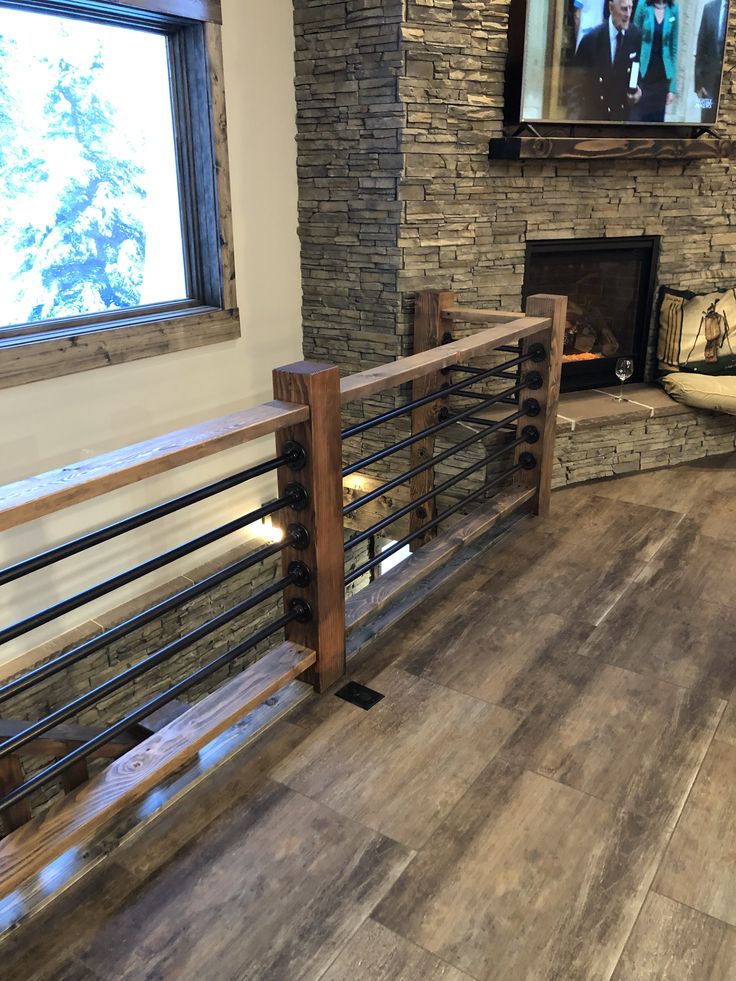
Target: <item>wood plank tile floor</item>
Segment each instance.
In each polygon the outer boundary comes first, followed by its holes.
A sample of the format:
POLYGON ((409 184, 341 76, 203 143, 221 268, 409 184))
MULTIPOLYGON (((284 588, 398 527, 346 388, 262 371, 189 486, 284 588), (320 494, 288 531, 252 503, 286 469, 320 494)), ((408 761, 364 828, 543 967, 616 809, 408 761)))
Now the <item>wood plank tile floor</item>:
POLYGON ((25 924, 0 947, 2 981, 461 981, 732 981, 736 977, 736 532, 736 455, 556 492, 550 520, 524 523, 374 644, 349 673, 386 696, 368 713, 329 695, 311 700, 136 837, 43 912, 25 924))

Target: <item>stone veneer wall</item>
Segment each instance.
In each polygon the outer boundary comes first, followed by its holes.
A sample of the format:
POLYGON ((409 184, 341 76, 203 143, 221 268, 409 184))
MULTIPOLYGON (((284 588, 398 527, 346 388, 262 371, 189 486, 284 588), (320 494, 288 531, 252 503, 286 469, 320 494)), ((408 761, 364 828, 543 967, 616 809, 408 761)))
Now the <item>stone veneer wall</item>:
MULTIPOLYGON (((392 0, 294 0, 297 52, 300 206, 306 354, 332 359, 348 370, 410 352, 413 297, 420 288, 454 289, 462 301, 510 309, 520 308, 526 241, 553 238, 662 235, 659 284, 702 290, 736 283, 736 228, 730 163, 723 161, 683 163, 648 160, 509 162, 487 160, 488 138, 502 135, 504 71, 507 47, 508 3, 483 0, 405 0, 403 8, 392 0)), ((736 98, 733 14, 720 116, 724 135, 736 138, 736 98)))
POLYGON ((298 130, 299 217, 302 252, 304 355, 337 362, 351 372, 395 358, 399 353, 394 329, 400 304, 397 281, 402 259, 398 241, 401 206, 398 195, 403 163, 400 146, 405 113, 397 95, 403 61, 400 39, 403 0, 341 0, 337 3, 297 0, 295 7, 296 79, 298 130))

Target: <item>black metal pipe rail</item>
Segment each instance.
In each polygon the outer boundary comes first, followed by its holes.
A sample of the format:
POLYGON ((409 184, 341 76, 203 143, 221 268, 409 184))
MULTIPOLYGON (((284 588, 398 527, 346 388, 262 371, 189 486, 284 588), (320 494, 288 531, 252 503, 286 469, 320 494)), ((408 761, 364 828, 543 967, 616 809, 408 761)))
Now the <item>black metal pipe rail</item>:
POLYGON ((490 393, 475 392, 468 390, 463 390, 456 393, 456 397, 469 398, 488 403, 498 402, 511 404, 515 402, 515 398, 505 396, 501 397, 497 397, 490 393))
POLYGON ((420 528, 409 534, 370 560, 353 570, 345 579, 345 585, 350 584, 397 552, 412 541, 436 527, 443 521, 452 516, 465 506, 483 495, 488 489, 523 469, 530 469, 537 465, 535 458, 529 453, 530 460, 521 459, 517 464, 487 483, 435 517, 420 528))
POLYGON ((288 466, 294 470, 299 470, 306 460, 305 451, 299 444, 293 442, 286 445, 284 453, 278 457, 235 474, 126 518, 18 563, 0 570, 0 586, 8 583, 130 531, 256 478, 267 474, 283 466, 288 466))
POLYGON ((75 749, 68 754, 32 776, 0 800, 0 813, 26 797, 40 787, 53 780, 62 772, 79 760, 91 755, 101 746, 111 741, 164 705, 183 694, 294 621, 307 622, 311 617, 311 611, 307 602, 297 599, 292 601, 290 610, 272 623, 258 631, 151 700, 134 710, 93 738, 75 749))
MULTIPOLYGON (((442 370, 443 375, 458 372, 474 375, 478 375, 483 374, 484 369, 478 367, 462 365, 452 365, 442 370)), ((501 371, 498 376, 503 378, 514 379, 518 376, 518 372, 501 371)))
MULTIPOLYGON (((377 462, 425 438, 443 430, 456 422, 464 419, 476 411, 476 406, 472 406, 446 420, 441 421, 427 428, 375 453, 361 459, 343 469, 342 474, 345 477, 377 462)), ((519 384, 496 395, 490 397, 490 402, 499 402, 527 388, 534 390, 540 388, 543 382, 538 372, 530 372, 519 384)))
POLYGON ((306 491, 297 484, 290 485, 283 496, 245 515, 141 564, 12 625, 0 631, 0 644, 5 643, 138 579, 261 519, 289 507, 298 509, 306 504, 306 491))
POLYGON ((530 399, 525 401, 520 410, 497 422, 467 418, 467 422, 479 422, 488 427, 485 431, 475 432, 470 436, 446 450, 400 475, 357 499, 344 507, 343 512, 345 516, 349 515, 416 476, 444 461, 464 449, 485 438, 493 432, 508 428, 517 429, 513 424, 524 416, 533 417, 539 413, 539 404, 536 400, 530 399))
POLYGON ((539 433, 536 427, 528 426, 523 430, 522 435, 506 444, 494 453, 488 455, 441 483, 386 517, 375 523, 346 542, 344 548, 346 553, 353 548, 377 534, 395 522, 411 513, 416 508, 440 495, 453 487, 486 465, 503 456, 513 449, 523 444, 537 442, 539 438, 539 433))
POLYGON ((217 586, 280 552, 288 545, 300 549, 305 548, 309 541, 307 531, 300 525, 294 524, 289 527, 283 540, 255 551, 202 580, 100 634, 0 687, 0 704, 46 680, 66 668, 78 662, 186 603, 213 589, 217 586))
POLYGON ((282 591, 289 585, 306 586, 310 580, 309 571, 303 563, 297 562, 291 564, 287 575, 247 599, 202 624, 182 637, 149 655, 139 662, 61 707, 0 744, 0 759, 10 755, 51 729, 73 717, 83 710, 107 697, 204 638, 282 591))
MULTIPOLYGON (((346 440, 367 430, 398 417, 414 409, 446 397, 463 388, 469 382, 461 381, 453 384, 449 384, 435 392, 421 398, 413 400, 397 408, 343 430, 341 434, 342 439, 346 440)), ((517 379, 516 373, 510 374, 506 372, 508 368, 521 365, 529 361, 539 362, 544 356, 544 350, 542 345, 532 345, 528 352, 502 364, 489 369, 478 369, 473 383, 496 377, 517 379)))

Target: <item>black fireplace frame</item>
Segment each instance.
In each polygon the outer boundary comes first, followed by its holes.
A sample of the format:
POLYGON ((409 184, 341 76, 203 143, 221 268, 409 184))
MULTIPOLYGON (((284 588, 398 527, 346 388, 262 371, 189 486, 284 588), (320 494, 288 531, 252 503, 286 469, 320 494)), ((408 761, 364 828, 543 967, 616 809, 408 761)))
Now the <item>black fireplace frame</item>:
MULTIPOLYGON (((637 321, 636 346, 632 353, 634 361, 634 373, 630 382, 641 382, 645 380, 658 270, 661 236, 642 235, 638 236, 560 239, 546 240, 527 240, 522 297, 525 304, 529 294, 528 283, 531 261, 535 252, 544 255, 568 252, 580 252, 587 248, 609 251, 643 248, 648 250, 649 268, 644 267, 642 281, 637 302, 637 321)), ((614 370, 617 357, 562 364, 561 392, 572 392, 595 388, 607 388, 617 384, 614 370)))

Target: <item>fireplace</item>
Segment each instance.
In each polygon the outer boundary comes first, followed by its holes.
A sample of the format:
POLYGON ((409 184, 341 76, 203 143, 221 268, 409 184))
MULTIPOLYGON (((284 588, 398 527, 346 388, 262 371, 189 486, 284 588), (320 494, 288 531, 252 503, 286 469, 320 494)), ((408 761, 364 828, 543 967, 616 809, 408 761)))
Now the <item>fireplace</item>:
POLYGON ((569 299, 562 372, 562 391, 572 391, 616 385, 615 368, 616 360, 621 357, 632 358, 634 363, 633 381, 643 381, 659 244, 658 237, 621 238, 559 240, 530 242, 527 246, 524 287, 524 298, 537 293, 555 293, 567 295, 569 299))

